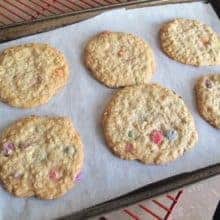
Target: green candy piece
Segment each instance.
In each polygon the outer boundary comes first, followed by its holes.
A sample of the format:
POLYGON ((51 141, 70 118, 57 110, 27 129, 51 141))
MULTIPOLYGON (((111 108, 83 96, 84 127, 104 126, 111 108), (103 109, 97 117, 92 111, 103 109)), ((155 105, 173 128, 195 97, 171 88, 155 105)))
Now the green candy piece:
POLYGON ((128 133, 128 137, 132 138, 133 136, 132 131, 129 131, 128 133))
POLYGON ((64 153, 69 155, 73 155, 75 152, 75 145, 74 148, 70 146, 68 146, 64 148, 64 153))

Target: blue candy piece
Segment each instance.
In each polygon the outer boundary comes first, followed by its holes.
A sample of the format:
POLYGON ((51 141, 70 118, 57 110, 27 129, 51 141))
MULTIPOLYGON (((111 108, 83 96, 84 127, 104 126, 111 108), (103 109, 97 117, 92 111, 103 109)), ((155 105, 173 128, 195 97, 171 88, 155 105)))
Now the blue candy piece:
POLYGON ((176 130, 172 129, 173 130, 168 130, 166 133, 166 138, 171 141, 173 141, 177 139, 178 137, 178 132, 176 130))

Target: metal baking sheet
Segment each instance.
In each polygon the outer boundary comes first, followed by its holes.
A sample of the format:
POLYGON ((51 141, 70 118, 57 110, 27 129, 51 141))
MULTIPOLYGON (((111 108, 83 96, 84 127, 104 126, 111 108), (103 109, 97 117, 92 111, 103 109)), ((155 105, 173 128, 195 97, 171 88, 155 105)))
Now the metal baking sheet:
MULTIPOLYGON (((159 65, 159 69, 153 81, 160 82, 166 86, 172 88, 182 95, 190 109, 194 111, 195 109, 193 97, 187 95, 192 89, 194 80, 199 76, 208 72, 220 71, 219 67, 196 68, 180 64, 170 60, 161 52, 157 41, 158 31, 161 23, 168 19, 178 16, 185 16, 198 19, 207 23, 214 27, 220 32, 219 27, 219 21, 211 6, 201 3, 194 3, 190 4, 182 4, 180 9, 176 5, 162 6, 151 8, 136 9, 129 11, 124 10, 114 11, 97 17, 91 20, 50 32, 21 39, 0 45, 1 50, 9 46, 21 43, 34 41, 47 42, 57 47, 67 55, 72 70, 70 83, 64 91, 56 97, 47 105, 36 109, 28 110, 20 110, 11 108, 3 104, 0 105, 1 115, 1 129, 14 120, 22 116, 30 114, 58 114, 67 115, 72 117, 85 142, 86 152, 86 165, 82 182, 73 190, 64 197, 58 200, 50 201, 40 201, 34 198, 28 199, 18 199, 11 196, 1 189, 0 208, 3 219, 12 219, 16 217, 22 219, 39 219, 37 218, 45 219, 68 214, 97 204, 161 179, 172 176, 179 173, 187 172, 219 162, 219 157, 215 147, 211 147, 211 138, 209 145, 203 146, 199 145, 194 151, 188 154, 183 158, 169 165, 161 167, 147 166, 137 162, 123 161, 113 156, 108 150, 103 140, 103 136, 100 130, 99 120, 104 107, 107 101, 115 91, 106 88, 91 78, 82 64, 81 55, 85 43, 93 34, 106 29, 131 32, 141 36, 149 42, 155 51, 159 65), (104 161, 109 161, 108 166, 114 171, 120 168, 120 174, 115 176, 120 180, 115 187, 110 180, 111 175, 104 161), (183 77, 181 82, 176 84, 176 77, 180 71, 183 77), (139 172, 146 175, 143 179, 139 179, 136 174, 139 172), (103 186, 97 187, 97 181, 105 182, 103 186), (99 167, 106 169, 104 173, 99 171, 99 167), (165 79, 162 77, 169 72, 169 76, 165 79), (126 181, 123 181, 127 170, 130 170, 126 175, 126 181), (213 153, 203 155, 203 151, 213 153), (199 161, 194 161, 198 156, 201 157, 199 161), (151 21, 149 18, 162 19, 151 21), (132 185, 129 185, 129 179, 133 181, 132 185), (13 211, 6 209, 9 205, 13 211), (102 96, 97 99, 97 93, 102 96), (124 19, 118 21, 119 16, 124 19), (193 77, 189 74, 186 73, 194 73, 193 77), (184 81, 190 84, 183 85, 184 81), (161 174, 155 177, 154 173, 161 174), (160 17, 156 16, 160 11, 160 17), (62 110, 59 106, 65 106, 62 110), (96 162, 90 158, 96 158, 96 162), (112 160, 116 164, 112 166, 112 160), (193 161, 195 164, 187 164, 193 161)), ((215 174, 219 172, 218 165, 201 171, 197 171, 196 180, 192 178, 196 173, 190 173, 192 179, 186 182, 184 177, 172 178, 162 182, 160 186, 164 186, 163 190, 170 190, 174 188, 215 174)), ((99 210, 106 211, 103 207, 114 208, 128 204, 128 201, 132 202, 152 196, 163 191, 159 190, 155 191, 148 187, 156 187, 158 183, 149 186, 129 196, 130 200, 125 201, 123 197, 116 201, 112 206, 108 203, 103 206, 99 206, 99 210)), ((218 132, 202 120, 195 111, 196 122, 203 126, 211 132, 211 137, 216 137, 216 144, 218 141, 218 132)), ((83 213, 92 214, 91 210, 83 213)), ((203 135, 203 139, 207 136, 203 135)))

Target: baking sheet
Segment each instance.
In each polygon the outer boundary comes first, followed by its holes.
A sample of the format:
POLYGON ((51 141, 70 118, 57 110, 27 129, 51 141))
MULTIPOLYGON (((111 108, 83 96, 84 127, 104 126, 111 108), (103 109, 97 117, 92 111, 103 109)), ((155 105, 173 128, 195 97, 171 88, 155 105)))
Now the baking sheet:
POLYGON ((19 118, 32 114, 43 115, 60 115, 71 117, 84 142, 85 148, 85 164, 81 181, 69 192, 62 198, 51 201, 44 201, 34 198, 25 199, 15 198, 0 188, 0 219, 49 219, 65 215, 97 204, 118 196, 145 185, 179 173, 190 171, 219 162, 220 154, 220 133, 204 121, 198 114, 196 110, 193 88, 196 78, 207 73, 220 72, 220 66, 198 68, 181 64, 170 59, 161 52, 159 45, 158 32, 162 23, 177 17, 196 18, 210 25, 220 33, 220 21, 210 5, 202 3, 188 3, 186 4, 170 5, 128 10, 123 9, 111 11, 86 21, 52 31, 20 39, 6 43, 0 45, 0 50, 13 45, 30 42, 46 42, 61 50, 66 56, 69 62, 71 74, 68 85, 46 105, 36 108, 27 110, 15 109, 0 102, 0 130, 19 118), (180 159, 167 165, 159 166, 147 166, 135 161, 124 161, 112 155, 105 145, 101 128, 101 116, 106 104, 116 90, 106 88, 91 77, 82 63, 83 49, 88 39, 97 33, 104 30, 121 31, 130 32, 140 36, 150 43, 155 53, 157 62, 157 70, 152 82, 157 82, 176 91, 185 101, 195 119, 199 134, 199 142, 196 148, 180 159))

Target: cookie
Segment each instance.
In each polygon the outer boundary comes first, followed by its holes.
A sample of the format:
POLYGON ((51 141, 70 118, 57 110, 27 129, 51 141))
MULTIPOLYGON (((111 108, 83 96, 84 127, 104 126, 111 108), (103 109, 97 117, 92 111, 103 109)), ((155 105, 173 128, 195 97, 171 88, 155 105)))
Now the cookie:
POLYGON ((163 25, 160 31, 160 39, 162 50, 171 58, 184 64, 188 64, 197 66, 220 65, 220 39, 217 33, 212 30, 212 28, 198 21, 194 20, 179 18, 181 19, 176 19, 167 23, 163 25))
POLYGON ((195 88, 197 103, 198 110, 201 116, 212 125, 217 128, 220 128, 220 74, 210 74, 199 78, 195 86, 195 88))
POLYGON ((62 53, 56 49, 46 44, 34 43, 36 44, 26 44, 9 48, 3 51, 0 55, 0 100, 12 106, 16 107, 25 108, 29 108, 38 106, 48 102, 55 93, 62 87, 67 83, 69 72, 67 63, 62 53))
POLYGON ((148 84, 124 88, 115 94, 106 109, 103 116, 103 125, 105 138, 108 146, 114 153, 123 159, 132 160, 138 160, 147 164, 163 164, 174 160, 183 155, 184 152, 194 147, 198 139, 198 137, 193 118, 182 99, 171 90, 163 87, 157 84, 148 84))
POLYGON ((151 80, 152 76, 155 71, 155 60, 153 52, 149 45, 143 40, 138 37, 128 33, 116 32, 107 32, 107 31, 99 34, 91 39, 88 43, 85 49, 85 63, 88 69, 91 70, 92 75, 99 81, 109 87, 114 88, 122 87, 131 85, 142 84, 146 84, 151 80))
POLYGON ((71 123, 70 119, 61 117, 45 117, 31 116, 22 119, 14 123, 1 134, 0 139, 0 179, 6 189, 11 193, 19 197, 28 197, 35 196, 44 199, 53 199, 61 196, 73 187, 75 181, 82 168, 84 155, 82 143, 78 134, 71 123))

